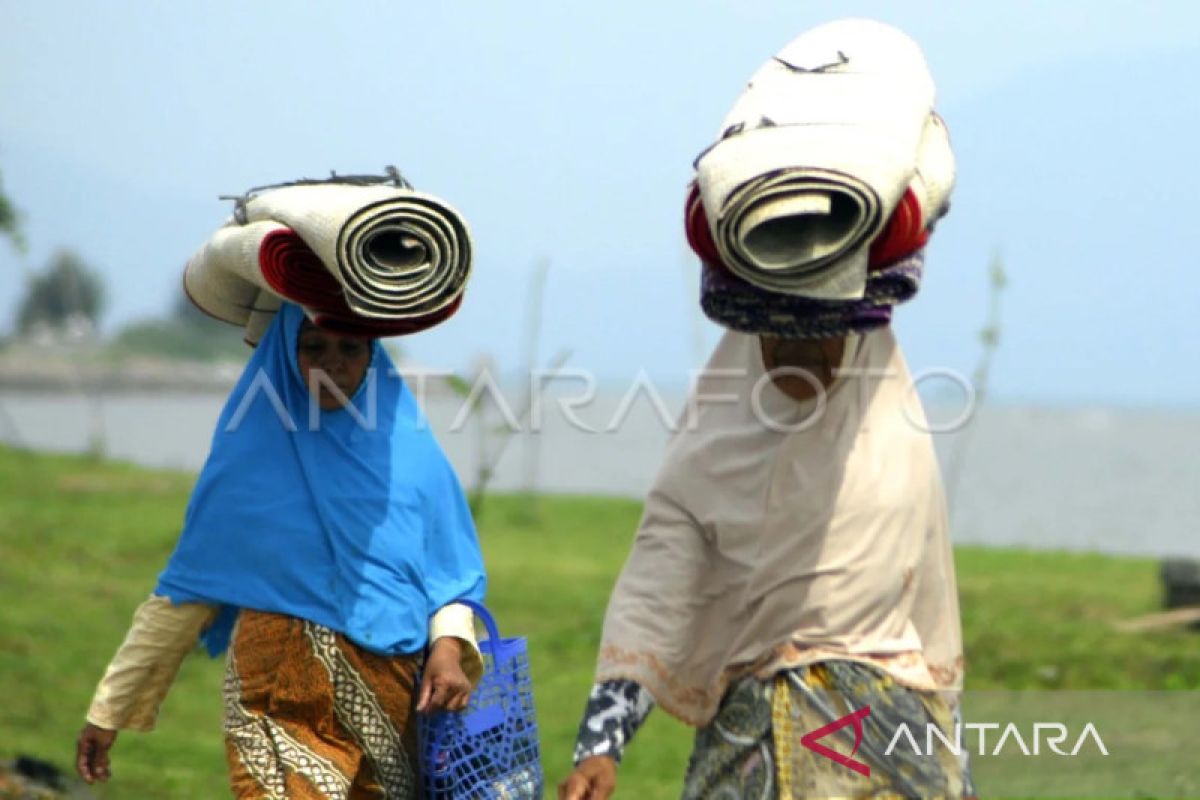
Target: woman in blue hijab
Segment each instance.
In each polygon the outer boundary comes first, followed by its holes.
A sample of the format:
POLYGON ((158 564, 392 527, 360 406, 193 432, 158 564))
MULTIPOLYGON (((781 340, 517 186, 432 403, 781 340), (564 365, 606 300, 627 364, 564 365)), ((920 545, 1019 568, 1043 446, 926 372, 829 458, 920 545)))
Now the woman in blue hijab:
POLYGON ((378 341, 336 335, 312 325, 298 307, 285 303, 255 351, 220 416, 212 447, 188 505, 181 537, 151 597, 137 610, 130 631, 98 687, 77 745, 77 769, 87 782, 109 779, 109 752, 119 729, 149 730, 182 660, 200 636, 212 654, 228 652, 224 694, 226 753, 237 798, 416 797, 415 711, 462 710, 482 669, 469 610, 455 600, 482 600, 486 581, 475 530, 459 483, 407 387, 378 341))

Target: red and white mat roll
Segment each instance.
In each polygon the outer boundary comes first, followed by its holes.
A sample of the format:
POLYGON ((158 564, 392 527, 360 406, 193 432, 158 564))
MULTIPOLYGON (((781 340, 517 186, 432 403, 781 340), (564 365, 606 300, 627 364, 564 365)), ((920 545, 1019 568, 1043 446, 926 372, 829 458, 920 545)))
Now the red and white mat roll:
POLYGON ((459 308, 472 265, 472 245, 469 230, 460 214, 439 198, 402 187, 329 183, 284 186, 248 198, 238 218, 218 229, 186 265, 184 289, 195 304, 215 318, 246 327, 246 340, 254 344, 283 299, 300 305, 318 325, 341 333, 372 337, 413 333, 443 322, 459 308))
POLYGON ((954 161, 944 125, 933 110, 935 87, 919 47, 901 31, 873 20, 852 19, 832 22, 807 31, 787 45, 757 71, 722 123, 719 140, 696 160, 697 181, 712 240, 724 265, 744 281, 774 292, 822 300, 853 300, 863 297, 872 244, 885 231, 909 190, 920 206, 921 229, 941 215, 954 181, 954 161))

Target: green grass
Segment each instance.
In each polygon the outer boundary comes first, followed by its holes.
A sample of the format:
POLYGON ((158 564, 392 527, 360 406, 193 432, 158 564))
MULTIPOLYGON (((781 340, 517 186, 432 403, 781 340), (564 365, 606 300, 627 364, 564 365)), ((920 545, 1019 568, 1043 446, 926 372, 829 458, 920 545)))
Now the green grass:
MULTIPOLYGON (((24 752, 70 767, 73 743, 96 680, 121 639, 133 609, 149 591, 172 548, 193 476, 67 456, 35 455, 0 448, 0 688, 0 761, 24 752)), ((1113 633, 1110 622, 1158 609, 1157 564, 1151 560, 959 547, 957 551, 970 689, 1200 689, 1200 651, 1195 634, 1177 630, 1135 635, 1113 633)), ((529 636, 547 780, 551 786, 564 776, 592 670, 604 607, 614 578, 624 559, 641 509, 636 501, 590 498, 540 498, 534 520, 528 502, 518 497, 490 496, 479 527, 490 574, 490 603, 507 632, 529 636)), ((219 695, 222 664, 197 654, 187 660, 153 734, 122 733, 114 753, 115 780, 100 793, 106 798, 209 798, 226 796, 219 695)), ((648 800, 677 797, 691 738, 690 730, 658 713, 630 750, 621 771, 620 796, 648 800)))

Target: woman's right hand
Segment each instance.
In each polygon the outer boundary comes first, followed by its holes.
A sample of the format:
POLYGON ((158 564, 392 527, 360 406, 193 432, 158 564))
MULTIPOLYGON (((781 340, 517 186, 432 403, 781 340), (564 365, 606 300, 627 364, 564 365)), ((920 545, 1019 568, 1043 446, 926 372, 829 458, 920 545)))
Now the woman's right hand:
POLYGON ((117 731, 107 729, 88 723, 82 729, 77 740, 76 769, 81 778, 89 784, 107 781, 111 775, 110 764, 108 754, 117 737, 117 731))
POLYGON ((616 787, 617 765, 615 760, 607 756, 593 756, 581 761, 574 770, 558 787, 558 800, 605 800, 612 795, 616 787))

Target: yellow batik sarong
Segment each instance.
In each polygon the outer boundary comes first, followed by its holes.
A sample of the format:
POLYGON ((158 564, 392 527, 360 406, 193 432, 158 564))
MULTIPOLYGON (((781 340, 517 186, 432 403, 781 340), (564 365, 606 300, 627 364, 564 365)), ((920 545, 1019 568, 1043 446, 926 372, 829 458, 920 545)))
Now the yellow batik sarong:
POLYGON ((755 798, 759 800, 814 800, 818 798, 963 798, 974 795, 965 761, 945 750, 921 756, 905 748, 888 748, 901 724, 923 734, 927 725, 935 725, 951 739, 955 721, 951 709, 938 694, 918 691, 899 684, 886 674, 863 663, 833 660, 786 670, 768 681, 749 676, 731 685, 713 722, 698 731, 683 791, 683 800, 711 800, 715 798, 755 798))

